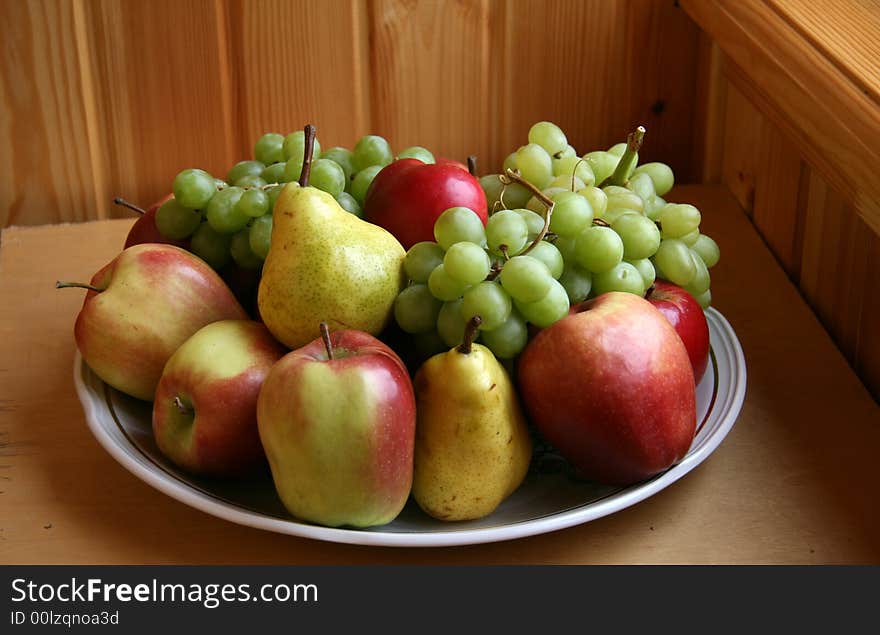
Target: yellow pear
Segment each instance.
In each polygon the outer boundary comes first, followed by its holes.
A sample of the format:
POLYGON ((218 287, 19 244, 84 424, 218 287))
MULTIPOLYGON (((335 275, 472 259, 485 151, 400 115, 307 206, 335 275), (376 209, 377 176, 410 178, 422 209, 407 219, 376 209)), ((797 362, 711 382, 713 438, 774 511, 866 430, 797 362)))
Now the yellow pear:
POLYGON ((421 508, 434 518, 450 521, 481 518, 493 512, 500 503, 517 489, 527 474, 532 454, 532 440, 512 383, 506 371, 487 347, 472 343, 477 324, 471 322, 462 345, 447 352, 432 356, 418 371, 415 378, 417 417, 412 494, 421 508))
POLYGON ((362 220, 343 209, 331 195, 312 187, 290 183, 284 188, 275 204, 270 248, 264 264, 258 292, 258 304, 261 318, 274 336, 290 348, 299 348, 319 336, 319 323, 326 322, 332 330, 356 329, 378 336, 392 315, 394 301, 404 284, 403 262, 406 252, 395 237, 384 229, 362 220))

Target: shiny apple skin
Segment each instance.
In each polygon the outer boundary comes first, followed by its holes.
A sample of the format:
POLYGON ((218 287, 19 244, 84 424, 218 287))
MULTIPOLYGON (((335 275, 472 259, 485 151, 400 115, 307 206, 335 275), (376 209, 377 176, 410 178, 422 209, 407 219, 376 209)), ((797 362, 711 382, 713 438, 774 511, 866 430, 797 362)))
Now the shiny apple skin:
POLYGON ((399 159, 382 169, 375 177, 366 194, 364 206, 365 219, 384 228, 394 235, 407 250, 418 241, 435 241, 433 230, 436 219, 448 208, 462 206, 473 210, 485 225, 487 218, 487 205, 485 195, 477 179, 464 170, 449 164, 424 164, 419 159, 399 159))
POLYGON ((567 316, 537 334, 522 353, 518 365, 520 393, 530 418, 544 438, 570 462, 581 476, 604 484, 627 485, 644 480, 668 468, 683 458, 692 443, 696 424, 695 390, 691 365, 681 340, 666 319, 647 301, 634 294, 611 292, 580 304, 576 313, 567 316))
POLYGON ((166 364, 155 394, 152 422, 154 437, 160 450, 169 460, 191 473, 216 477, 232 477, 243 474, 264 463, 265 457, 257 427, 256 405, 261 386, 272 365, 288 351, 272 337, 264 324, 247 320, 222 320, 205 326, 180 346, 166 364), (191 415, 182 413, 174 401, 176 396, 192 411, 191 415))
POLYGON ((375 526, 390 522, 399 514, 408 499, 412 484, 416 418, 414 393, 409 374, 401 359, 381 341, 362 331, 344 330, 330 333, 335 358, 329 361, 321 338, 285 355, 272 369, 261 390, 258 402, 259 431, 279 495, 291 514, 304 520, 330 526, 375 526))
POLYGON ((693 369, 695 381, 698 383, 703 377, 708 366, 710 353, 710 335, 707 321, 703 309, 690 293, 675 284, 659 279, 654 282, 652 291, 647 295, 647 300, 663 314, 672 325, 682 340, 688 353, 693 369))

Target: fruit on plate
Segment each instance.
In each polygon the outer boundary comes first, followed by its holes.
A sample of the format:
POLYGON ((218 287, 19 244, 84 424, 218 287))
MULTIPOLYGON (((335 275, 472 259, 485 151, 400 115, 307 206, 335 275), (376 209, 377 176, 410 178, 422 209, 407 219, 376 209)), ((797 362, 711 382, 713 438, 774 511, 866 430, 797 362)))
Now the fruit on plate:
POLYGON ((485 346, 472 343, 480 320, 476 317, 470 320, 461 345, 432 357, 417 371, 414 382, 417 402, 417 416, 413 496, 421 508, 434 518, 449 521, 481 518, 493 512, 499 504, 519 487, 528 471, 532 450, 531 437, 512 383, 506 371, 485 346))
POLYGON ((331 332, 322 322, 321 337, 286 355, 271 369, 260 392, 257 411, 260 437, 270 465, 277 492, 289 512, 300 519, 329 526, 368 527, 388 523, 398 515, 407 501, 412 484, 415 423, 415 402, 410 377, 402 361, 391 349, 368 333, 351 330, 331 332))
POLYGON ((165 366, 155 394, 152 419, 154 437, 162 454, 175 464, 194 474, 218 477, 229 477, 242 474, 262 463, 265 456, 258 433, 256 409, 258 395, 263 382, 271 367, 286 352, 262 324, 248 320, 222 320, 203 327, 181 345, 171 357, 165 366))
POLYGON ((375 335, 381 332, 391 317, 395 299, 403 284, 403 260, 406 252, 390 233, 345 211, 331 195, 308 185, 310 157, 308 153, 300 184, 287 184, 276 203, 270 248, 264 264, 258 291, 258 304, 261 317, 275 337, 290 348, 299 348, 318 336, 318 324, 326 321, 332 330, 347 329, 362 330, 375 335))
POLYGON ((539 332, 529 343, 519 359, 518 376, 521 396, 532 421, 541 435, 565 457, 582 477, 608 484, 627 485, 646 479, 668 468, 684 457, 694 438, 696 418, 693 371, 683 343, 667 319, 646 300, 630 293, 611 292, 580 304, 578 310, 539 332))
POLYGON ((406 249, 421 241, 432 241, 434 237, 434 223, 444 210, 459 206, 468 208, 475 212, 484 225, 487 219, 486 198, 478 180, 465 170, 445 162, 426 164, 416 159, 400 159, 382 169, 375 177, 366 194, 364 205, 364 215, 367 220, 385 228, 395 236, 406 249))
POLYGON ((705 373, 709 362, 710 341, 708 324, 703 310, 691 294, 680 287, 664 280, 656 280, 645 298, 658 309, 673 326, 685 345, 694 373, 694 379, 698 383, 705 373))
POLYGON ((204 262, 189 252, 171 245, 148 243, 127 248, 94 275, 89 284, 57 282, 56 287, 87 287, 88 291, 75 323, 74 332, 77 345, 86 363, 103 381, 122 392, 143 400, 151 401, 165 364, 177 348, 203 326, 222 319, 246 319, 247 315, 219 276, 204 262))

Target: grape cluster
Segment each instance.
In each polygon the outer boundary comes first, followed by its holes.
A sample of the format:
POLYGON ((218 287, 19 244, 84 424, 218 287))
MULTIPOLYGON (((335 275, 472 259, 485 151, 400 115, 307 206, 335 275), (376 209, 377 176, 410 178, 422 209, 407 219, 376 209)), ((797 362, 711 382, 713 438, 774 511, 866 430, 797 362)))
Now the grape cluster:
POLYGON ((485 227, 472 210, 458 206, 444 211, 434 226, 435 241, 415 244, 406 254, 405 269, 409 282, 395 302, 395 319, 402 330, 426 342, 438 340, 448 347, 459 345, 469 318, 480 315, 479 340, 501 359, 513 359, 528 343, 529 325, 543 329, 566 315, 571 305, 612 290, 644 296, 658 276, 685 288, 706 308, 711 302, 709 269, 720 259, 717 243, 699 231, 701 214, 693 205, 669 203, 663 198, 674 186, 673 170, 663 163, 638 164, 638 150, 643 129, 631 135, 627 142, 579 157, 559 126, 541 121, 530 128, 528 142, 505 158, 503 172, 479 178, 492 212, 485 227))
MULTIPOLYGON (((231 168, 224 179, 218 179, 202 169, 185 169, 176 175, 172 188, 174 196, 160 207, 156 215, 156 226, 160 233, 169 239, 190 239, 190 250, 219 271, 232 261, 244 269, 259 269, 268 253, 273 223, 272 214, 276 200, 285 184, 299 180, 303 167, 306 141, 304 130, 285 135, 267 132, 256 141, 252 159, 240 161, 231 168)), ((334 147, 322 152, 320 142, 315 138, 309 185, 331 194, 345 210, 360 217, 367 189, 378 172, 396 158, 415 158, 427 163, 434 163, 434 156, 426 148, 416 146, 405 149, 395 157, 387 140, 379 135, 366 135, 359 139, 353 149, 334 147)))
POLYGON ((701 213, 694 205, 667 202, 664 198, 674 185, 674 173, 668 165, 657 162, 638 165, 638 151, 644 130, 640 128, 626 142, 579 156, 559 127, 549 122, 539 122, 529 129, 528 142, 504 159, 504 174, 485 175, 480 180, 492 210, 526 209, 543 214, 547 206, 530 188, 506 177, 507 169, 515 171, 554 203, 547 241, 552 242, 563 256, 564 270, 560 280, 573 304, 612 290, 644 295, 658 277, 685 288, 706 308, 711 304, 710 277, 708 270, 718 262, 720 251, 714 240, 700 231, 701 213))

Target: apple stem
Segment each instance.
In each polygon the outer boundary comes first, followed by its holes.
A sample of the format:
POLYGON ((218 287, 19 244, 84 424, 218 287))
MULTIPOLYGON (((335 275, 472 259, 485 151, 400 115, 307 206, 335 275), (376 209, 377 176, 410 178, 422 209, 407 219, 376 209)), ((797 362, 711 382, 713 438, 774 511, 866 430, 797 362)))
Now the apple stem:
POLYGON ((614 171, 600 186, 601 187, 611 184, 621 186, 625 185, 628 179, 629 172, 633 168, 643 141, 646 130, 641 124, 632 132, 627 137, 627 146, 614 171))
POLYGON ((474 154, 467 157, 467 164, 468 170, 471 175, 475 177, 477 176, 476 168, 477 162, 477 158, 474 154))
POLYGON ((65 288, 84 288, 95 292, 100 293, 104 290, 89 284, 76 282, 68 282, 56 281, 56 289, 65 288))
POLYGON ((305 142, 303 164, 299 180, 300 187, 307 187, 309 183, 311 165, 314 152, 314 144, 316 132, 316 127, 312 124, 307 124, 304 128, 305 142))
POLYGON ((173 398, 173 403, 178 409, 181 414, 186 415, 191 415, 194 411, 190 408, 185 405, 178 395, 173 398))
POLYGON ((467 355, 471 353, 473 341, 474 341, 478 328, 482 322, 482 318, 478 315, 471 318, 466 325, 462 342, 456 349, 459 353, 467 355))
POLYGON ((526 255, 536 247, 545 237, 549 229, 551 217, 555 203, 533 184, 526 180, 515 170, 508 167, 504 174, 498 176, 504 185, 508 185, 513 182, 521 184, 533 193, 533 195, 547 207, 544 217, 544 226, 533 242, 523 251, 518 255, 526 255))
POLYGON ((322 338, 325 348, 327 354, 328 360, 334 360, 333 347, 331 340, 329 328, 326 322, 321 322, 319 326, 322 338))
POLYGON ((125 207, 141 215, 145 214, 145 210, 134 204, 127 201, 121 197, 115 197, 113 201, 114 204, 125 207))

